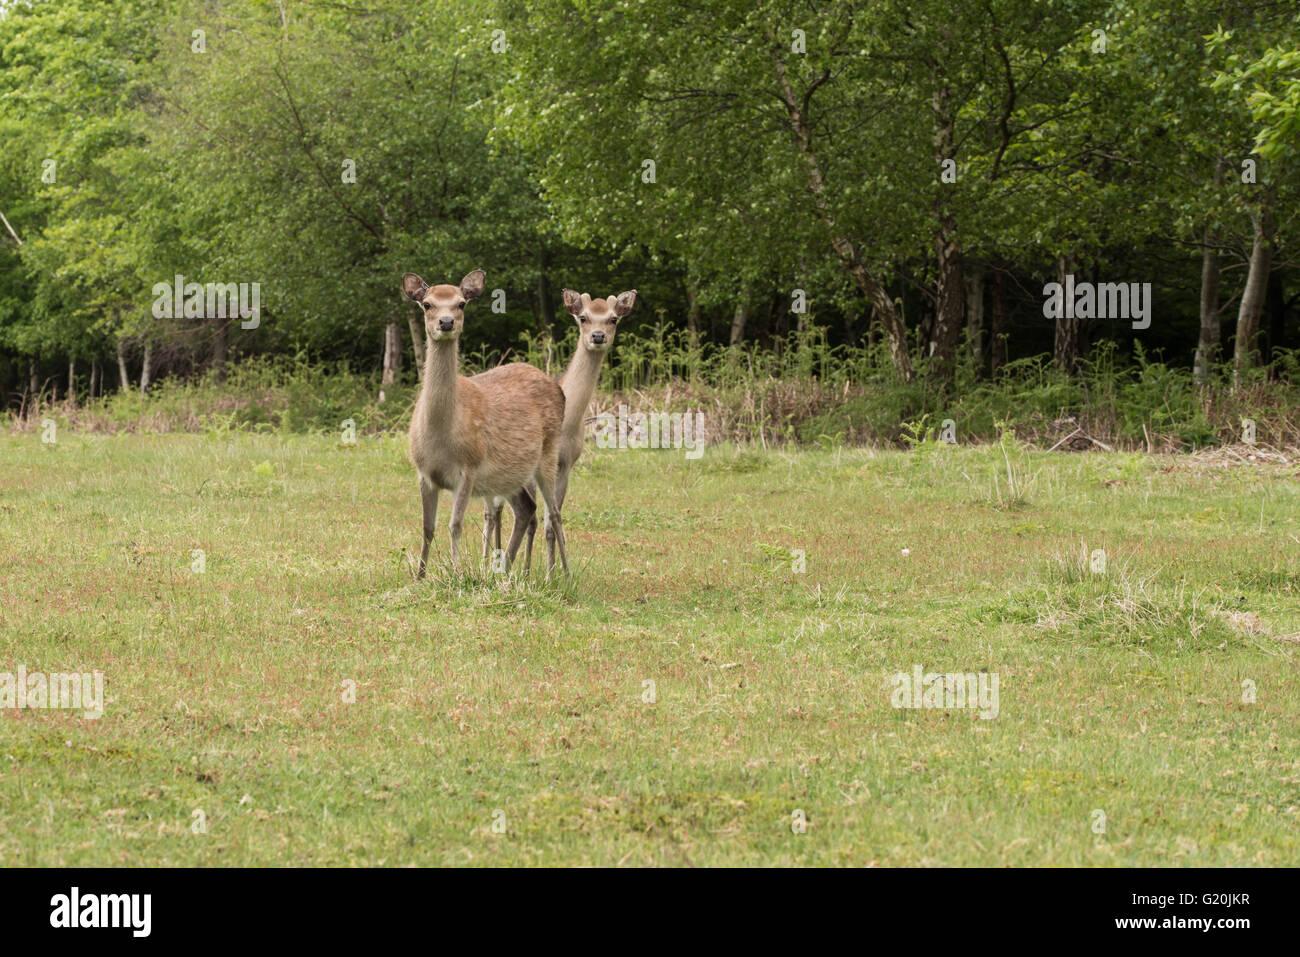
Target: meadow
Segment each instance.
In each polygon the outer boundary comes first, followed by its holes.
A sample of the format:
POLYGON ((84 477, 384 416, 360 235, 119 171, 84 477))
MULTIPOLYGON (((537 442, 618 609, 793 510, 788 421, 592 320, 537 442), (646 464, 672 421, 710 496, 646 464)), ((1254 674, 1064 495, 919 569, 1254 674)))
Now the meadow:
MULTIPOLYGON (((0 710, 0 859, 9 865, 1292 865, 1300 855, 1300 488, 1298 466, 1266 457, 1039 451, 1010 438, 973 447, 922 440, 909 450, 718 444, 693 461, 677 450, 588 449, 574 476, 566 513, 572 581, 544 582, 540 544, 530 579, 504 579, 476 563, 452 569, 442 529, 429 579, 415 582, 409 564, 418 544, 418 499, 402 436, 225 432, 165 434, 0 434, 0 671, 103 671, 107 702, 98 721, 67 710, 0 710), (1001 701, 994 719, 956 708, 900 709, 891 706, 891 675, 924 670, 997 674, 1001 701)), ((472 506, 465 537, 478 550, 482 513, 472 506)))

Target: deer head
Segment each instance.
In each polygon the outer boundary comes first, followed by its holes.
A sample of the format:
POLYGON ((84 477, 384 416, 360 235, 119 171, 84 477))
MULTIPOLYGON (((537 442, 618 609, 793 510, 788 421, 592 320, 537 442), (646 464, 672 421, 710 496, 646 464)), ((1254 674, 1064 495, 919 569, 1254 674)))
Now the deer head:
POLYGON ((417 303, 423 311, 427 335, 431 341, 456 341, 462 332, 464 316, 463 309, 467 302, 479 297, 485 289, 485 274, 483 270, 474 270, 465 276, 459 285, 441 284, 430 287, 416 274, 406 273, 403 279, 403 292, 407 298, 417 303))
POLYGON ((630 313, 635 302, 636 290, 625 291, 616 296, 594 299, 587 293, 581 294, 566 288, 562 293, 566 310, 578 320, 581 346, 589 351, 604 352, 612 346, 618 321, 630 313))

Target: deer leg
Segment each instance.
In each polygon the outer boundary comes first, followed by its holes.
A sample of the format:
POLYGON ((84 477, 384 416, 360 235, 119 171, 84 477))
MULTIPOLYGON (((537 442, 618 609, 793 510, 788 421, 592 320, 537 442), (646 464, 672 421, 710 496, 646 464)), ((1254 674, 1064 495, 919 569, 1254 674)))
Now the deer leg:
MULTIPOLYGON (((514 524, 506 553, 506 567, 507 571, 514 560, 526 528, 535 528, 536 520, 536 507, 535 500, 528 493, 526 489, 522 489, 510 498, 511 507, 514 514, 514 524)), ((524 570, 527 577, 528 568, 527 563, 524 570)))
POLYGON ((500 551, 502 547, 502 526, 503 505, 499 499, 485 497, 484 514, 483 545, 483 555, 485 562, 489 562, 494 554, 492 550, 493 537, 495 539, 495 550, 500 551))
POLYGON ((473 473, 466 472, 462 477, 455 491, 449 528, 451 540, 452 559, 458 568, 460 564, 460 555, 459 542, 463 527, 463 520, 473 485, 473 473))
POLYGON ((531 482, 521 490, 521 494, 527 497, 530 505, 529 518, 527 524, 527 539, 525 565, 525 577, 529 573, 531 566, 531 554, 537 526, 536 507, 538 496, 536 485, 531 482))
MULTIPOLYGON (((546 506, 545 518, 548 536, 553 528, 555 541, 558 546, 561 563, 566 576, 569 574, 560 509, 555 496, 554 474, 545 475, 539 470, 537 483, 546 506)), ((547 579, 549 580, 554 568, 553 557, 548 550, 548 558, 547 579)))
POLYGON ((492 529, 494 515, 491 499, 485 498, 483 518, 483 532, 482 536, 483 550, 483 557, 485 562, 489 561, 492 529))
POLYGON ((422 546, 417 575, 417 579, 422 579, 425 574, 430 543, 436 531, 436 521, 439 490, 421 476, 419 480, 422 506, 422 546))
POLYGON ((559 507, 563 508, 565 502, 567 497, 567 487, 569 479, 570 469, 564 468, 557 471, 557 476, 555 488, 556 501, 559 507))
MULTIPOLYGON (((555 496, 558 506, 562 508, 567 493, 568 471, 562 467, 558 471, 555 486, 555 496)), ((557 541, 554 527, 548 522, 545 533, 546 537, 548 560, 548 567, 554 567, 556 545, 557 541)), ((567 561, 565 561, 565 569, 567 574, 567 561)))

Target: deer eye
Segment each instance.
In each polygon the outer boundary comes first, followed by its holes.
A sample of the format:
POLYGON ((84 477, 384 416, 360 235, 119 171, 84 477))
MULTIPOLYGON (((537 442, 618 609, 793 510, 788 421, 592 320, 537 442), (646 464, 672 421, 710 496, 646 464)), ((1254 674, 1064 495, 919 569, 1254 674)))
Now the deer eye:
POLYGON ((588 318, 585 316, 580 316, 579 320, 581 324, 585 324, 588 322, 588 318))
POLYGON ((457 308, 463 308, 466 304, 466 300, 463 299, 458 302, 457 308))

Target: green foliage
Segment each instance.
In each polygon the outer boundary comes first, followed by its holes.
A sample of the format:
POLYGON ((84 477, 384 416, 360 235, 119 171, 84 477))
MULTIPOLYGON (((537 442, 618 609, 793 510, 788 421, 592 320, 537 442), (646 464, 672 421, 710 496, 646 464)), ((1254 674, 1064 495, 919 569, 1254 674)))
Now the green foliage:
MULTIPOLYGON (((1222 71, 1216 76, 1212 87, 1219 91, 1230 91, 1236 97, 1243 97, 1255 130, 1255 151, 1265 159, 1279 161, 1300 157, 1300 16, 1292 20, 1283 44, 1271 46, 1253 57, 1247 53, 1231 52, 1225 58, 1222 71)), ((1219 28, 1210 39, 1211 49, 1231 50, 1234 31, 1219 28)))
MULTIPOLYGON (((386 326, 406 332, 413 313, 396 291, 403 271, 452 282, 473 267, 486 268, 491 293, 468 318, 464 353, 475 367, 518 356, 558 373, 576 337, 557 292, 640 290, 606 380, 622 392, 670 382, 756 392, 767 382, 809 382, 840 391, 844 409, 825 409, 824 395, 762 396, 750 432, 833 444, 884 432, 920 415, 944 413, 984 436, 998 418, 1044 422, 1095 403, 1094 389, 1120 380, 1058 377, 1039 358, 1053 343, 1038 292, 1061 260, 1083 274, 1154 283, 1160 320, 1143 333, 1093 323, 1085 370, 1113 350, 1135 364, 1117 429, 1127 440, 1155 427, 1194 447, 1216 430, 1187 398, 1162 402, 1196 345, 1200 245, 1208 234, 1224 260, 1222 302, 1231 304, 1255 215, 1266 202, 1275 208, 1274 278, 1265 348, 1288 377, 1293 267, 1300 91, 1295 15, 1270 6, 1242 8, 1224 25, 1194 0, 1046 0, 833 2, 806 9, 778 0, 686 6, 619 0, 604 5, 570 0, 276 5, 250 0, 37 0, 0 11, 0 208, 23 243, 0 231, 0 384, 11 407, 31 402, 29 377, 85 398, 88 369, 123 361, 137 381, 149 355, 151 381, 224 373, 224 358, 305 356, 312 367, 341 362, 365 377, 379 365, 386 326), (997 276, 1009 363, 993 378, 989 357, 938 354, 938 303, 957 294, 936 253, 943 245, 970 275, 997 276), (191 281, 260 283, 262 312, 256 329, 213 316, 155 318, 151 288, 179 274, 191 281), (1236 175, 1253 147, 1262 161, 1255 189, 1236 175), (1163 366, 1128 358, 1136 341, 1163 366), (908 364, 932 382, 901 385, 908 364), (884 321, 892 301, 903 332, 884 321)), ((298 422, 287 409, 294 429, 340 411, 327 401, 298 422)), ((408 378, 416 349, 403 335, 408 378)))

